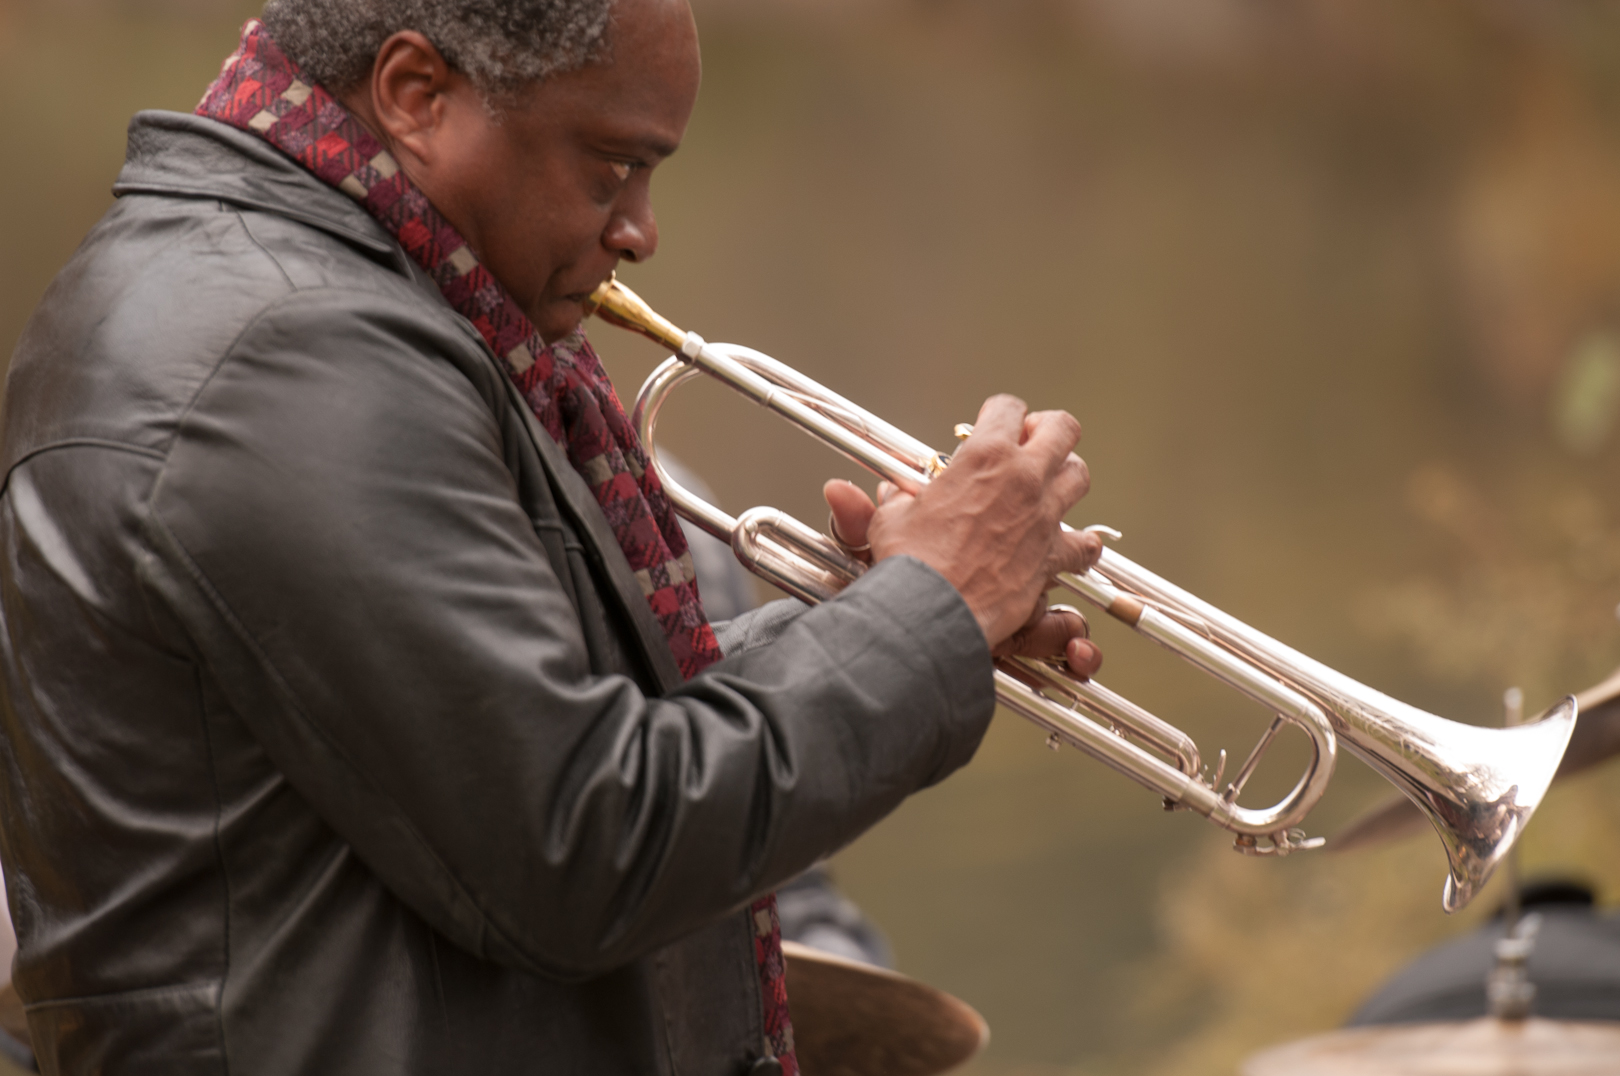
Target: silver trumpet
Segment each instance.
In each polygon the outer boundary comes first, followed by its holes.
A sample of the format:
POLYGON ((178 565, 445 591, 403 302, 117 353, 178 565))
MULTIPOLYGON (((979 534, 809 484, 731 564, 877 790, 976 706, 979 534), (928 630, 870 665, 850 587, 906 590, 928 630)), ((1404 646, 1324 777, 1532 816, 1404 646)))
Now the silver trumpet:
MULTIPOLYGON (((1072 676, 1060 660, 1001 659, 995 673, 997 700, 1047 732, 1049 747, 1069 743, 1162 796, 1166 810, 1191 809, 1236 835, 1235 849, 1250 855, 1282 855, 1323 845, 1297 828, 1322 795, 1331 777, 1340 741, 1397 787, 1429 816, 1450 860, 1442 901, 1447 913, 1461 909, 1479 892, 1527 824, 1551 783, 1575 724, 1577 703, 1568 696, 1531 723, 1501 730, 1453 722, 1385 696, 1270 638, 1107 548, 1092 571, 1058 576, 1060 586, 1272 711, 1275 717, 1230 781, 1224 783, 1225 751, 1209 777, 1195 743, 1178 729, 1096 682, 1072 676), (1238 796, 1285 721, 1302 729, 1312 744, 1312 758, 1294 789, 1273 807, 1258 809, 1239 806, 1238 796)), ((661 405, 676 386, 701 374, 712 376, 900 488, 915 491, 943 472, 948 458, 775 359, 744 346, 709 343, 661 317, 631 291, 611 278, 591 295, 591 312, 675 351, 649 378, 638 395, 635 420, 657 475, 681 516, 731 545, 744 567, 811 604, 835 595, 867 569, 831 539, 776 509, 757 506, 734 518, 680 486, 658 462, 654 430, 661 405)))

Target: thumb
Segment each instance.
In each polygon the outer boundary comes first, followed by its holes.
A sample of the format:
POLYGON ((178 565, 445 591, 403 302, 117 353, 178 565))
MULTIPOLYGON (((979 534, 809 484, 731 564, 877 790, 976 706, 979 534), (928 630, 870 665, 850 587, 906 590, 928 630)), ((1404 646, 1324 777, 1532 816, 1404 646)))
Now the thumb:
POLYGON ((834 537, 848 547, 858 550, 868 544, 868 532, 876 507, 866 493, 853 483, 835 478, 824 485, 823 493, 831 512, 831 525, 834 531, 834 537))

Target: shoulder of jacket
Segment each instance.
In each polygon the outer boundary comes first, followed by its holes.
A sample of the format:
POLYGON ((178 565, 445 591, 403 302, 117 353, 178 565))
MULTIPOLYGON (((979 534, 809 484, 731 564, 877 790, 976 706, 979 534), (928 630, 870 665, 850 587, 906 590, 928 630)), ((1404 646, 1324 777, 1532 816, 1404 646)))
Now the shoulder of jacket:
POLYGON ((468 382, 489 408, 505 401, 502 371, 474 325, 446 305, 429 299, 411 282, 382 272, 344 281, 328 280, 293 289, 265 302, 240 322, 240 330, 215 363, 216 371, 242 359, 260 363, 279 354, 294 364, 341 363, 352 368, 364 364, 381 373, 423 368, 433 369, 457 383, 468 382))

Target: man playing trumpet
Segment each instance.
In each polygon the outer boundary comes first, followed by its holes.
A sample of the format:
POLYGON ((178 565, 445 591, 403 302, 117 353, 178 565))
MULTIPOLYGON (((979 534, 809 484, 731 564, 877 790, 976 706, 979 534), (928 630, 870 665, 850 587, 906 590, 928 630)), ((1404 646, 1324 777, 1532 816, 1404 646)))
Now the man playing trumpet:
POLYGON ((1044 611, 1046 581, 1095 561, 1097 539, 1057 527, 1089 485, 1073 418, 995 397, 941 479, 875 505, 848 482, 827 486, 836 534, 874 566, 838 598, 811 609, 779 606, 713 631, 704 616, 676 520, 579 325, 585 299, 619 262, 649 258, 657 246, 649 179, 679 144, 699 86, 697 38, 685 0, 272 0, 193 114, 137 115, 115 204, 52 286, 20 342, 7 386, 0 533, 5 694, 0 847, 21 945, 15 975, 44 1072, 215 1074, 793 1071, 771 890, 969 760, 992 712, 991 654, 1061 655, 1083 676, 1101 661, 1078 616, 1044 611))

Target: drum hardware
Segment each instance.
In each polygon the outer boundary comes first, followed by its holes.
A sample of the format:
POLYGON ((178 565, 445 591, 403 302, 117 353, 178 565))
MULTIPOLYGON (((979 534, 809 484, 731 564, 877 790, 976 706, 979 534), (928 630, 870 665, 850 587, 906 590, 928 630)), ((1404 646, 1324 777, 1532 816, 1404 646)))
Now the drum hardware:
POLYGON ((1532 912, 1512 923, 1504 936, 1496 941, 1493 948, 1495 963, 1487 976, 1485 986, 1489 1015, 1499 1020, 1522 1021, 1529 1017, 1536 993, 1536 986, 1528 977, 1527 967, 1542 920, 1541 913, 1532 912))
MULTIPOLYGON (((998 701, 1064 743, 1071 744, 1157 793, 1173 809, 1193 810, 1236 835, 1234 847, 1250 855, 1282 855, 1322 844, 1297 828, 1327 788, 1340 741, 1399 788, 1434 823, 1450 862, 1441 902, 1449 913, 1471 901, 1517 838, 1547 790, 1574 726, 1576 702, 1567 697, 1533 723, 1504 731, 1448 721, 1383 695, 1273 640, 1106 547, 1096 566, 1085 574, 1064 573, 1055 583, 1272 711, 1275 717, 1230 783, 1206 778, 1196 744, 1181 731, 1094 681, 1072 676, 1059 660, 1002 659, 994 675, 998 701), (1291 793, 1269 809, 1242 808, 1236 798, 1284 722, 1300 728, 1311 741, 1312 759, 1291 793)), ((672 391, 692 377, 708 375, 779 415, 884 480, 913 493, 944 472, 949 458, 768 355, 742 346, 710 343, 660 315, 611 277, 589 298, 588 311, 675 351, 644 383, 634 408, 640 436, 659 479, 682 517, 730 544, 745 568, 809 603, 829 599, 867 569, 830 539, 775 509, 757 506, 735 518, 679 486, 659 463, 655 435, 658 412, 672 391)), ((1117 540, 1117 531, 1091 528, 1117 540)))
POLYGON ((1361 1004, 1346 1029, 1270 1048, 1250 1058, 1241 1071, 1250 1076, 1575 1076, 1620 1075, 1619 968, 1615 963, 1615 919, 1595 912, 1593 891, 1577 882, 1552 881, 1525 888, 1521 901, 1530 911, 1516 924, 1509 921, 1484 925, 1465 937, 1436 947, 1397 973, 1361 1004))

